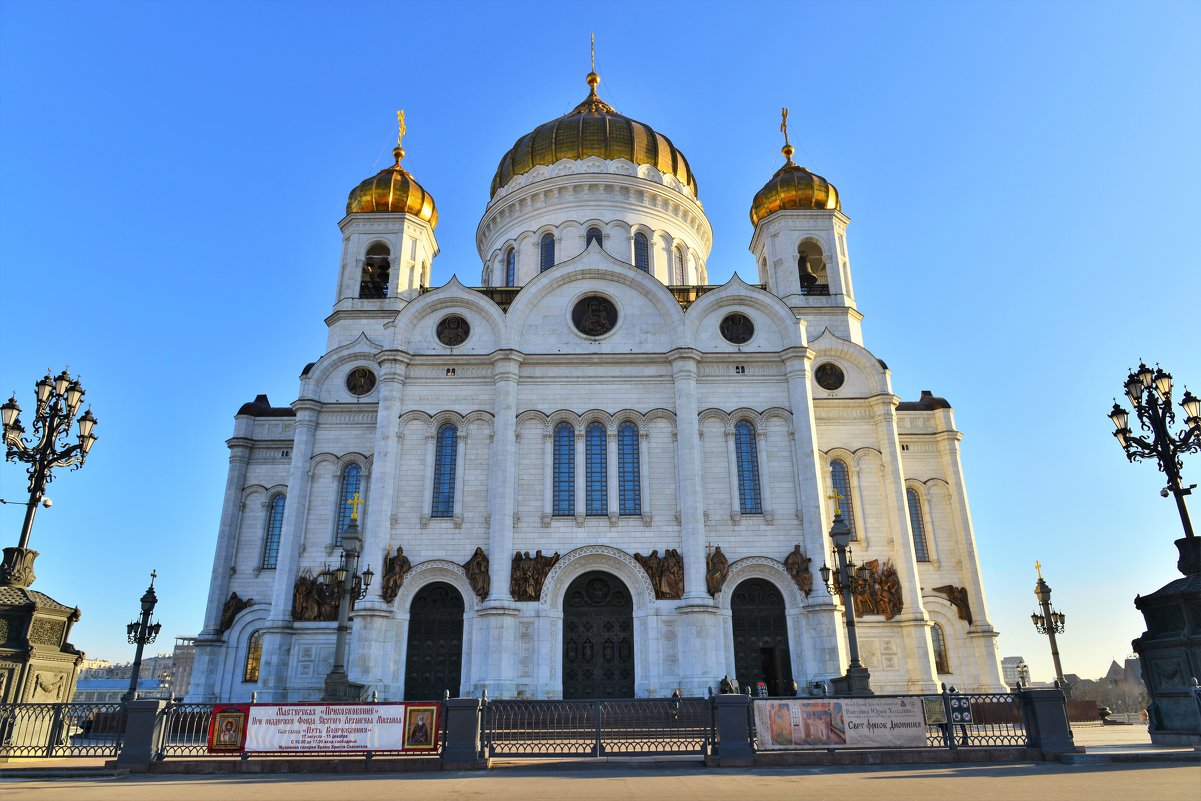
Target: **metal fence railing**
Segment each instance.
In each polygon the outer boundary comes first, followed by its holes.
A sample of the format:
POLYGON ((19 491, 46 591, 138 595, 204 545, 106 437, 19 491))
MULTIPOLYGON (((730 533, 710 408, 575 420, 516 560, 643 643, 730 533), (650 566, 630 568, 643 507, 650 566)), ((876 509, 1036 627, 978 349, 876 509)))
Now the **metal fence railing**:
POLYGON ((14 758, 27 757, 58 757, 117 756, 125 727, 125 717, 122 703, 20 703, 16 704, 0 704, 0 757, 14 758))
POLYGON ((159 759, 180 756, 208 756, 207 741, 212 718, 213 704, 177 703, 169 703, 159 714, 158 728, 159 736, 156 754, 159 759))

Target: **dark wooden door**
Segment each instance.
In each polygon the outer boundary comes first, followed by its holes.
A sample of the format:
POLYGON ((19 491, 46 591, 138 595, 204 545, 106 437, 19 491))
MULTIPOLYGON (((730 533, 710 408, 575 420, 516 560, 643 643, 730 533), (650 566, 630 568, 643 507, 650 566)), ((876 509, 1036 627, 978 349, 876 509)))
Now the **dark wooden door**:
POLYGON ((753 689, 759 681, 765 681, 770 695, 792 695, 791 661, 784 601, 781 592, 770 582, 760 579, 749 579, 736 586, 731 603, 736 677, 743 692, 748 685, 753 689))
POLYGON ((563 698, 570 699, 629 698, 634 696, 634 655, 632 599, 626 586, 615 576, 594 570, 579 577, 568 587, 564 601, 563 673, 563 698))
POLYGON ((463 631, 464 601, 457 589, 446 583, 436 582, 423 587, 412 600, 410 612, 405 678, 405 701, 440 700, 448 689, 452 698, 460 695, 463 631))

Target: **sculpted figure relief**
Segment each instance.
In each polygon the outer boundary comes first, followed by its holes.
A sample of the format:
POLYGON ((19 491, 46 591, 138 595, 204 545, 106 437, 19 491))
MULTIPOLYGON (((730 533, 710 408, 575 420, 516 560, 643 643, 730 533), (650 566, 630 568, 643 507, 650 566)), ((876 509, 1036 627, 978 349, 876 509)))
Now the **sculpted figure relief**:
POLYGON ((727 558, 722 552, 720 546, 716 546, 713 552, 707 558, 707 567, 706 578, 707 590, 711 596, 715 596, 720 592, 729 574, 729 563, 727 558))
POLYGON ((253 599, 241 599, 236 592, 231 592, 230 596, 225 603, 222 609, 219 625, 219 632, 223 633, 229 629, 238 613, 253 604, 253 599))
POLYGON ((813 578, 809 567, 812 560, 802 553, 800 544, 796 544, 793 550, 784 558, 784 566, 796 585, 807 597, 811 594, 813 587, 813 578))
POLYGON ((666 549, 661 558, 656 548, 647 557, 635 552, 634 559, 641 564, 651 581, 657 599, 680 599, 683 594, 683 559, 676 549, 666 549))
POLYGON ((472 586, 474 592, 481 601, 485 599, 490 591, 489 560, 481 547, 477 547, 473 554, 463 566, 466 571, 468 579, 472 586))
POLYGON ((973 618, 970 605, 968 592, 966 588, 952 585, 946 585, 934 588, 934 592, 939 592, 947 597, 949 601, 956 609, 960 619, 972 624, 973 618))
MULTIPOLYGON (((329 583, 330 576, 327 570, 314 577, 307 568, 297 579, 295 584, 292 611, 293 621, 312 621, 327 622, 336 620, 338 613, 338 592, 329 583)), ((352 588, 351 609, 358 593, 352 588)), ((356 588, 360 581, 356 576, 355 582, 356 588)))
POLYGON ((551 556, 545 556, 540 549, 532 558, 529 552, 516 552, 512 562, 510 592, 516 601, 537 601, 546 578, 550 570, 561 559, 558 551, 551 556))
POLYGON ((855 615, 859 616, 879 614, 890 620, 903 610, 903 598, 898 574, 892 562, 887 560, 882 566, 877 559, 864 563, 868 571, 866 583, 860 585, 857 581, 854 596, 855 615))
POLYGON ((404 555, 403 547, 398 545, 395 555, 389 555, 390 547, 386 548, 384 560, 384 574, 382 580, 381 596, 388 604, 393 602, 400 590, 406 575, 412 567, 410 560, 404 555))

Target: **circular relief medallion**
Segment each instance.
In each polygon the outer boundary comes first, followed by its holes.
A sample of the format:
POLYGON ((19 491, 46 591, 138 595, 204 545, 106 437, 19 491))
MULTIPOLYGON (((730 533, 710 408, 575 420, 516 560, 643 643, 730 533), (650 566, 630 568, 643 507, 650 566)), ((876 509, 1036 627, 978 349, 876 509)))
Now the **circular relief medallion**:
POLYGON ((814 375, 816 381, 818 385, 827 390, 837 390, 842 386, 845 380, 845 375, 841 368, 832 363, 824 363, 816 368, 814 375))
POLYGON ((466 341, 470 333, 470 326, 466 319, 458 315, 451 315, 442 319, 438 324, 436 330, 437 339, 444 345, 451 347, 459 345, 466 341))
POLYGON ((614 304, 607 298, 600 296, 587 296, 576 303, 572 312, 572 321, 578 331, 586 336, 595 337, 603 336, 612 330, 616 324, 618 317, 618 313, 614 304))
POLYGON ((720 332, 726 340, 734 344, 744 344, 750 340, 754 333, 754 325, 750 318, 740 313, 732 313, 724 317, 720 324, 720 332))
POLYGON ((371 392, 374 388, 376 384, 376 378, 374 373, 369 369, 365 367, 358 367, 351 371, 346 378, 346 386, 349 392, 357 396, 362 396, 371 392))

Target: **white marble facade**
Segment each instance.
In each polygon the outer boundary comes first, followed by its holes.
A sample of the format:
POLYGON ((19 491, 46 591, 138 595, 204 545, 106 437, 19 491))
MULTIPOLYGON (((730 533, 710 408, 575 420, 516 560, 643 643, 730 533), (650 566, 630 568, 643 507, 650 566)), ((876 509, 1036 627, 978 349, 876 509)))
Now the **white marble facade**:
POLYGON ((966 691, 1004 691, 994 631, 990 624, 950 405, 931 395, 905 404, 892 393, 888 368, 864 346, 846 246, 847 217, 838 209, 780 209, 760 220, 751 243, 753 260, 722 286, 707 285, 711 226, 690 187, 650 165, 592 156, 538 167, 513 178, 495 193, 477 230, 482 288, 451 280, 440 288, 425 288, 438 247, 429 221, 409 212, 351 212, 340 222, 344 245, 326 353, 305 369, 296 401, 284 407, 247 403, 236 417, 206 617, 188 699, 300 701, 317 699, 332 655, 335 623, 292 620, 296 576, 337 561, 335 538, 342 477, 353 464, 362 474, 364 557, 378 578, 353 614, 348 672, 382 699, 404 698, 412 599, 433 582, 453 586, 464 602, 460 694, 554 699, 563 695, 564 596, 573 578, 601 570, 626 586, 632 604, 634 691, 639 697, 702 693, 736 671, 731 596, 747 579, 765 580, 783 596, 788 669, 801 692, 846 670, 847 652, 842 615, 816 573, 830 559, 831 463, 846 465, 856 532, 855 560, 895 564, 905 607, 891 619, 869 614, 857 619, 861 650, 876 692, 933 692, 942 681, 966 691), (575 430, 575 515, 554 514, 553 431, 563 422, 575 430), (608 502, 600 514, 585 514, 584 433, 593 422, 604 426, 608 502), (683 597, 657 601, 648 576, 631 555, 676 548, 684 559, 683 597), (638 514, 622 514, 618 502, 617 431, 626 421, 638 426, 638 514), (560 553, 536 600, 516 601, 509 594, 513 552, 560 553), (742 513, 734 431, 742 420, 753 425, 760 493, 759 512, 742 513), (451 514, 433 515, 435 440, 445 422, 456 426, 451 514), (603 335, 581 334, 570 316, 577 301, 597 295, 617 309, 617 323, 603 335), (392 260, 387 298, 358 297, 367 251, 382 244, 392 260), (400 545, 413 566, 389 604, 379 595, 385 550, 400 545), (462 566, 479 546, 490 558, 490 594, 478 599, 462 566), (812 560, 813 592, 803 593, 782 564, 796 545, 812 560), (729 576, 715 596, 706 591, 706 556, 716 546, 729 558, 729 576), (805 294, 798 279, 797 255, 802 249, 830 294, 805 294), (735 345, 720 332, 723 318, 736 312, 754 323, 750 340, 735 345), (470 336, 452 347, 440 343, 436 326, 452 315, 469 322, 470 336), (366 395, 351 394, 346 376, 358 367, 371 371, 376 383, 366 395), (971 623, 935 587, 966 589, 971 623), (835 390, 818 385, 814 371, 829 363, 845 377, 835 390), (554 267, 539 271, 539 242, 549 232, 555 239, 554 267), (222 628, 222 611, 231 593, 253 601, 222 628), (251 635, 263 645, 257 679, 245 671, 251 635), (514 249, 514 289, 502 294, 489 288, 504 286, 508 248, 514 249), (647 237, 649 265, 634 267, 637 234, 647 237), (686 286, 670 286, 678 250, 686 286), (278 535, 278 559, 265 558, 265 538, 278 535))

